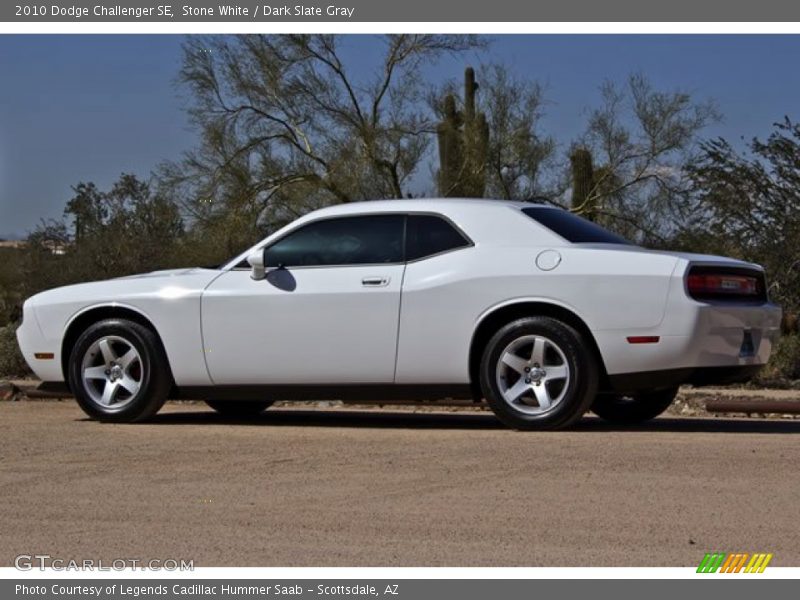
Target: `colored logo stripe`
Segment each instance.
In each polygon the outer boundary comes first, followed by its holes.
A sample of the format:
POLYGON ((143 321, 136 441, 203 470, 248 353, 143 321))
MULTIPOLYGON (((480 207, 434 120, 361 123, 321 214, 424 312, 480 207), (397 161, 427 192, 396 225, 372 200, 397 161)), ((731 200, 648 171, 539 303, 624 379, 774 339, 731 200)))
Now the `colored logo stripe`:
POLYGON ((747 553, 706 553, 703 559, 697 569, 696 573, 715 573, 718 571, 721 573, 763 573, 773 556, 773 553, 757 553, 751 555, 747 553))
POLYGON ((739 573, 745 562, 746 562, 750 555, 747 553, 735 553, 729 555, 722 567, 720 571, 722 573, 739 573))
POLYGON ((697 572, 700 573, 715 573, 727 555, 724 553, 715 553, 711 554, 707 553, 698 567, 697 572))
POLYGON ((744 571, 746 573, 763 573, 773 556, 770 552, 770 554, 754 554, 744 571))

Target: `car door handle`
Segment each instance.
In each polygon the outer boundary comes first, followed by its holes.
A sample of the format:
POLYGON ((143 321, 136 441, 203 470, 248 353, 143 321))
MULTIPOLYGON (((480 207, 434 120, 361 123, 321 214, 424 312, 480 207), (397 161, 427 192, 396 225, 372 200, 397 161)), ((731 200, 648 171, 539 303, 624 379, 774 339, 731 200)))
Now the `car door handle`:
POLYGON ((388 285, 391 279, 387 277, 373 276, 375 277, 366 277, 362 279, 362 285, 366 287, 384 287, 388 285))

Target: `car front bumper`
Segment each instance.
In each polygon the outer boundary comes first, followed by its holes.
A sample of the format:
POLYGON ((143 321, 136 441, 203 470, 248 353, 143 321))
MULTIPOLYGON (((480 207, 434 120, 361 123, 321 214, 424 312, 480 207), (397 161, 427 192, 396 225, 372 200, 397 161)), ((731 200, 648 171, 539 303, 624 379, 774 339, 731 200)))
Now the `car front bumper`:
POLYGON ((44 335, 36 317, 35 310, 27 301, 23 310, 23 321, 16 332, 17 340, 23 357, 36 376, 43 381, 64 381, 61 360, 61 350, 60 345, 44 335))

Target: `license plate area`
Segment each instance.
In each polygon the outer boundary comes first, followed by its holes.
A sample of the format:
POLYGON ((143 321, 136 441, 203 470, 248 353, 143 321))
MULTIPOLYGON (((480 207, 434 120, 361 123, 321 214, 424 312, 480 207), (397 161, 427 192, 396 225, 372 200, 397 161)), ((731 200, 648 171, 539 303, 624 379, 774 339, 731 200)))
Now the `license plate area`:
POLYGON ((753 332, 750 330, 743 331, 742 342, 740 347, 739 358, 749 358, 755 356, 755 345, 753 336, 753 332))

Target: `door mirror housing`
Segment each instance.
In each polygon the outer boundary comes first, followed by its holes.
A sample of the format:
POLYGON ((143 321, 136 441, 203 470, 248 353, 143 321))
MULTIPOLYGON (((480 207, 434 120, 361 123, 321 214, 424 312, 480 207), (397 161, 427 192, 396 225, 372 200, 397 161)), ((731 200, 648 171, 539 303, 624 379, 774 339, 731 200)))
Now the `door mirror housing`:
POLYGON ((265 259, 266 249, 262 248, 251 252, 247 258, 247 261, 252 268, 251 277, 254 280, 262 280, 266 277, 267 271, 265 264, 265 259))
POLYGON ((270 272, 284 268, 284 265, 280 264, 274 267, 266 267, 266 248, 262 248, 251 252, 247 258, 247 261, 252 268, 251 277, 254 280, 264 280, 270 272))

